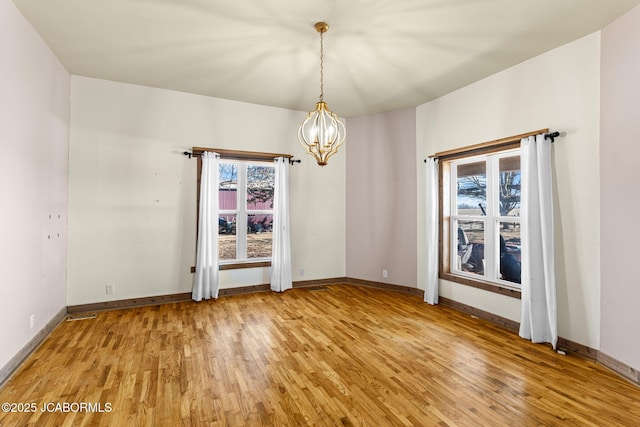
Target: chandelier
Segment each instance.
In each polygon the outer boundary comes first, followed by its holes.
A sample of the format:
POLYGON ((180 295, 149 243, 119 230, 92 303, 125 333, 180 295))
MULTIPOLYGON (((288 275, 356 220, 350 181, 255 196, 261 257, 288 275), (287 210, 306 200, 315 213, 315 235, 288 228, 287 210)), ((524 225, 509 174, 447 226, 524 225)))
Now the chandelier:
POLYGON ((298 130, 298 138, 300 142, 305 148, 307 153, 313 156, 316 160, 318 165, 325 166, 329 158, 337 152, 338 148, 344 143, 346 134, 345 126, 329 108, 326 102, 324 102, 324 76, 323 72, 324 58, 323 34, 328 31, 329 27, 327 23, 323 22, 319 22, 315 24, 316 31, 320 33, 320 95, 315 110, 308 113, 307 117, 298 130))

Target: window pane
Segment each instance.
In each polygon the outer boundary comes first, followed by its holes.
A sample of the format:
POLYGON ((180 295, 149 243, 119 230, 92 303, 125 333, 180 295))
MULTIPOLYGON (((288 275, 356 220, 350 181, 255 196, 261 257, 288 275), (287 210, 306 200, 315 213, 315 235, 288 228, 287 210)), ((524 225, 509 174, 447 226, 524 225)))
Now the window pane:
POLYGON ((247 220, 247 258, 260 258, 271 257, 272 253, 272 228, 273 216, 270 214, 249 214, 247 220))
POLYGON ((219 216, 219 223, 218 236, 219 256, 220 260, 232 260, 236 258, 236 214, 227 214, 219 216))
POLYGON ((456 243, 458 249, 457 270, 472 273, 480 275, 484 275, 484 259, 485 225, 483 221, 458 221, 458 227, 456 243))
POLYGON ((268 210, 273 209, 273 202, 275 182, 275 168, 271 166, 247 165, 247 210, 268 210))
POLYGON ((220 163, 219 168, 219 210, 237 210, 237 197, 238 165, 233 163, 220 163))
POLYGON ((513 156, 499 159, 499 216, 519 216, 520 211, 521 185, 520 156, 513 156))
POLYGON ((486 161, 457 165, 457 207, 459 215, 475 215, 479 216, 484 215, 483 209, 486 207, 486 161))
POLYGON ((521 283, 521 246, 520 223, 500 222, 500 279, 516 283, 521 283))

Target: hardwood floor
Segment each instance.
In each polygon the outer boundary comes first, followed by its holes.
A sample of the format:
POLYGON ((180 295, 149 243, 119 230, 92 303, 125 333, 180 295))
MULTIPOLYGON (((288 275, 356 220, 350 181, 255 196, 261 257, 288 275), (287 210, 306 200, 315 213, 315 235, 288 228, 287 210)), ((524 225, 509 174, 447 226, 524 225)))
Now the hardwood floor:
POLYGON ((102 312, 94 319, 63 322, 0 390, 0 402, 34 405, 35 413, 0 413, 1 426, 70 426, 74 425, 135 426, 254 426, 353 426, 508 426, 521 425, 640 426, 640 389, 592 361, 555 354, 548 346, 531 344, 509 331, 442 306, 428 306, 415 296, 356 286, 338 285, 321 289, 293 289, 282 294, 262 293, 223 297, 216 301, 179 303, 102 312))

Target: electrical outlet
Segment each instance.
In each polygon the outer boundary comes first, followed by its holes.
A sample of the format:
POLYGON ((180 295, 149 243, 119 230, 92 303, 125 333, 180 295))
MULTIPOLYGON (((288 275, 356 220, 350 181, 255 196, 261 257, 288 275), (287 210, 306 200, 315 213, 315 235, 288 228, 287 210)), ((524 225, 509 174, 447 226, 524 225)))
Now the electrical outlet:
POLYGON ((113 294, 114 292, 114 284, 107 284, 106 287, 106 294, 113 294))
POLYGON ((384 269, 382 272, 382 277, 384 278, 388 278, 388 270, 384 269))
POLYGON ((33 329, 35 325, 35 314, 31 314, 33 315, 30 315, 29 323, 30 325, 30 329, 33 329))
POLYGON ((300 268, 302 269, 299 269, 299 277, 303 277, 304 275, 304 269, 300 268))

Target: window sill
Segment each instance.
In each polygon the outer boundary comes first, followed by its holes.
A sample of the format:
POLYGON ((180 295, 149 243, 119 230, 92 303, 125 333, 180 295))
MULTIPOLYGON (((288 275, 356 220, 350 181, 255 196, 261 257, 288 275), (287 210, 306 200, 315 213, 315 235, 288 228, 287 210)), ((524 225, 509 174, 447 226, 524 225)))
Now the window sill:
MULTIPOLYGON (((256 268, 271 267, 271 260, 268 261, 262 261, 227 263, 219 264, 219 270, 232 270, 237 269, 256 268)), ((192 265, 191 269, 191 273, 195 273, 196 267, 192 265)))
POLYGON ((438 278, 454 282, 459 283, 464 285, 507 296, 518 299, 521 299, 521 290, 505 286, 491 282, 478 280, 460 276, 449 273, 440 273, 438 278))

